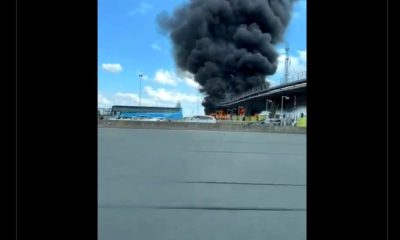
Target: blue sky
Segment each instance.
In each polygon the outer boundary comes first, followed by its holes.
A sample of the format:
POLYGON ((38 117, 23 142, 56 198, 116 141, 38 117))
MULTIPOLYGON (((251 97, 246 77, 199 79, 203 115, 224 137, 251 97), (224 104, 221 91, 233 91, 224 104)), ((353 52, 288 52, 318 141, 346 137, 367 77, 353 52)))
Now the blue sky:
MULTIPOLYGON (((113 105, 138 105, 140 85, 138 74, 140 71, 145 75, 142 81, 141 105, 152 106, 175 106, 177 101, 181 101, 184 116, 204 113, 201 104, 202 97, 197 90, 198 86, 188 74, 177 74, 172 54, 172 48, 168 37, 160 33, 156 20, 156 15, 163 11, 171 12, 178 6, 188 0, 170 0, 166 1, 152 0, 98 0, 98 107, 109 107, 113 105)), ((294 73, 306 70, 306 0, 296 2, 294 6, 293 16, 284 38, 289 42, 291 59, 290 72, 294 73)), ((276 75, 266 77, 274 86, 283 75, 283 69, 284 55, 279 57, 279 65, 276 75)), ((284 44, 277 45, 277 50, 283 54, 284 44)))

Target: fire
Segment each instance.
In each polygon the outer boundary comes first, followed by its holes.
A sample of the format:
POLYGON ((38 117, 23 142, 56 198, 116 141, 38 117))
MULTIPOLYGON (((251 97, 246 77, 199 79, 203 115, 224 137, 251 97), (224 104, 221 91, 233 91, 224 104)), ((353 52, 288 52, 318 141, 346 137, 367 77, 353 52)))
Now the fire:
POLYGON ((237 112, 233 113, 233 112, 229 114, 224 110, 219 110, 211 114, 210 115, 214 117, 218 120, 230 120, 232 115, 246 116, 245 115, 246 109, 244 107, 240 106, 239 105, 237 112))
POLYGON ((216 111, 217 112, 211 114, 211 116, 213 116, 218 120, 229 120, 229 115, 226 114, 224 110, 220 110, 216 111))

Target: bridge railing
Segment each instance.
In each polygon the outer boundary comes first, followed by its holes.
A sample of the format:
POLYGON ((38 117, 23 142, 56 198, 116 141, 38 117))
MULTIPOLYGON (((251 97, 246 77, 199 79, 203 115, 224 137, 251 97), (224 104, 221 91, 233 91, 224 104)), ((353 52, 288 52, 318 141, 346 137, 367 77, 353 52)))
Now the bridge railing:
MULTIPOLYGON (((307 75, 307 71, 303 71, 305 72, 301 72, 288 76, 288 83, 296 81, 299 81, 303 79, 306 79, 307 75)), ((283 77, 282 80, 284 79, 283 77)))
MULTIPOLYGON (((223 100, 218 104, 224 104, 230 102, 235 101, 242 98, 250 96, 253 94, 267 90, 266 84, 261 86, 258 86, 248 90, 244 92, 237 95, 235 95, 223 100)), ((307 71, 302 71, 304 72, 301 72, 288 76, 288 81, 286 84, 288 83, 289 83, 302 80, 302 79, 306 79, 307 75, 307 71)), ((284 85, 286 85, 285 84, 281 84, 277 86, 284 85)), ((284 80, 284 78, 282 78, 281 81, 284 80)))

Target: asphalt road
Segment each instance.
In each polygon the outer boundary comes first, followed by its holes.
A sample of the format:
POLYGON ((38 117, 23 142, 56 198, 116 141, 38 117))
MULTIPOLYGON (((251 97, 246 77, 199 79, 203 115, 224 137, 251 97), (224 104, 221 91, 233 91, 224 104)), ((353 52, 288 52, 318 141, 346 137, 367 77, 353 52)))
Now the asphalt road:
POLYGON ((292 134, 182 130, 163 130, 98 128, 98 228, 99 240, 143 240, 210 239, 227 240, 241 239, 296 240, 306 240, 306 134, 292 134))

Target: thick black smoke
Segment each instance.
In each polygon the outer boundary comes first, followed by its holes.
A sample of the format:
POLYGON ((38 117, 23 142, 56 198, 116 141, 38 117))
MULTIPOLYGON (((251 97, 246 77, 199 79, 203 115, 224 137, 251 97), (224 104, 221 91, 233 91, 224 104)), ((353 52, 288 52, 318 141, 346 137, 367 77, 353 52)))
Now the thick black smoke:
POLYGON ((169 33, 173 43, 175 61, 179 68, 193 73, 196 81, 202 86, 202 90, 206 95, 203 105, 207 114, 215 110, 217 102, 230 95, 240 93, 258 85, 265 84, 265 76, 274 74, 277 68, 277 60, 278 54, 273 46, 282 40, 283 34, 290 19, 293 0, 191 0, 189 3, 177 9, 171 17, 164 13, 158 16, 159 23, 162 29, 169 33))

